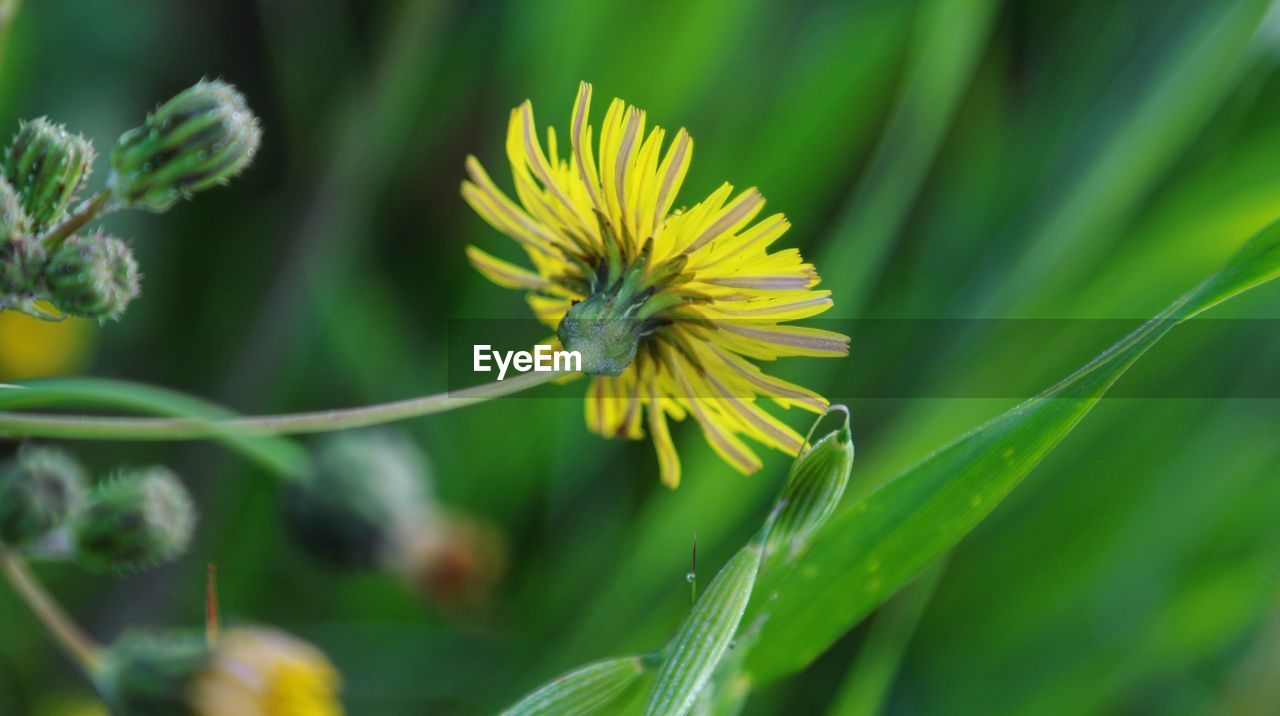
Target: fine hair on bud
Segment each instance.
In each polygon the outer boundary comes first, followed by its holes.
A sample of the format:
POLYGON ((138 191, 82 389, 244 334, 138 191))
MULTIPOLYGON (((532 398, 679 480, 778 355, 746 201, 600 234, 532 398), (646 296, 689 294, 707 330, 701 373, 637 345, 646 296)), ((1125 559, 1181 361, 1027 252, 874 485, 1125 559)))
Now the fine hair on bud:
POLYGON ((3 157, 3 172, 17 192, 22 207, 32 220, 37 230, 43 229, 55 223, 64 216, 89 176, 94 158, 93 144, 83 136, 70 133, 62 126, 41 118, 22 123, 3 157))
POLYGON ((317 450, 314 470, 306 479, 291 486, 284 498, 285 523, 300 546, 317 558, 338 566, 357 568, 379 568, 397 559, 409 548, 429 506, 428 471, 424 456, 408 438, 399 433, 375 430, 336 434, 322 442, 317 450))
POLYGON ((142 125, 123 134, 113 149, 110 159, 112 171, 108 184, 119 201, 136 208, 157 212, 166 211, 178 201, 195 193, 227 182, 249 166, 260 144, 261 132, 258 120, 239 91, 225 81, 200 81, 159 106, 142 125))
POLYGON ((0 175, 0 243, 12 239, 29 235, 33 229, 31 219, 22 206, 20 197, 12 184, 4 177, 0 175))
POLYGON ((17 305, 35 296, 39 290, 47 254, 42 245, 31 235, 33 224, 22 206, 17 192, 7 180, 0 176, 0 310, 8 306, 17 305))
POLYGON ((74 236, 67 240, 51 255, 45 268, 44 279, 52 301, 57 308, 66 314, 101 320, 117 320, 140 293, 140 271, 130 248, 123 240, 97 232, 84 236, 74 236))
POLYGON ((14 459, 0 466, 0 542, 12 547, 21 547, 37 540, 61 526, 79 507, 84 497, 85 473, 80 464, 65 452, 49 447, 24 446, 14 459))
POLYGON ((141 569, 173 560, 187 549, 193 535, 196 519, 192 499, 175 474, 166 468, 154 466, 149 468, 124 470, 97 485, 90 491, 85 505, 72 524, 72 540, 76 558, 86 568, 97 571, 125 571, 141 569))
POLYGON ((42 244, 32 237, 19 235, 0 239, 0 306, 3 306, 5 296, 14 302, 35 297, 40 293, 44 274, 48 259, 48 255, 42 244))
POLYGON ((104 652, 101 667, 94 672, 95 687, 114 714, 121 716, 184 716, 192 713, 190 694, 197 676, 210 661, 211 651, 202 633, 184 631, 168 633, 130 632, 121 637, 104 652))

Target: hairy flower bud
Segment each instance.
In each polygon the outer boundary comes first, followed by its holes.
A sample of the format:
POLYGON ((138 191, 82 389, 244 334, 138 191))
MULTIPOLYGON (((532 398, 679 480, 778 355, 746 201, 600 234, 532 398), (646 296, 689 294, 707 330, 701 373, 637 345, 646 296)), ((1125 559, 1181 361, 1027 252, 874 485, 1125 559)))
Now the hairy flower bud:
POLYGON ((41 118, 23 123, 3 157, 3 171, 17 192, 24 210, 33 220, 37 229, 43 229, 62 218, 89 176, 94 158, 93 144, 81 135, 72 134, 63 127, 41 118))
POLYGON ((8 180, 0 175, 0 244, 7 239, 29 235, 32 230, 31 220, 22 206, 20 198, 16 190, 8 180))
POLYGON ((223 183, 243 171, 251 162, 260 143, 261 132, 257 118, 248 107, 245 98, 230 84, 217 80, 199 82, 161 105, 138 127, 127 132, 120 137, 111 155, 112 174, 108 182, 118 199, 130 206, 155 212, 164 212, 182 198, 223 183))
POLYGON ((123 472, 95 487, 90 493, 87 503, 71 525, 76 558, 87 568, 104 571, 137 569, 173 560, 189 546, 195 524, 195 511, 189 494, 174 473, 165 468, 156 466, 140 470, 123 472))
POLYGON ((116 320, 123 314, 129 303, 140 294, 140 276, 137 264, 128 245, 122 240, 99 233, 86 236, 74 236, 64 242, 51 256, 45 269, 45 281, 54 304, 66 314, 102 320, 116 320))
POLYGON ((77 509, 83 498, 85 477, 83 469, 76 460, 64 452, 52 448, 36 447, 22 449, 16 459, 0 467, 0 542, 12 546, 21 546, 37 540, 58 527, 77 509))
POLYGON ((416 532, 428 502, 426 462, 418 448, 401 434, 379 431, 338 434, 328 439, 318 450, 315 469, 308 479, 291 487, 285 498, 285 521, 301 546, 321 560, 347 567, 384 567, 404 550, 408 536, 416 532))
POLYGON ((184 632, 161 634, 142 632, 125 634, 104 652, 101 666, 94 674, 95 685, 103 699, 119 716, 188 716, 195 712, 191 707, 190 692, 198 674, 210 662, 211 652, 202 633, 184 632))
POLYGON ((14 236, 6 239, 0 237, 0 295, 15 299, 29 298, 35 295, 40 287, 48 257, 47 252, 37 240, 28 236, 14 236))

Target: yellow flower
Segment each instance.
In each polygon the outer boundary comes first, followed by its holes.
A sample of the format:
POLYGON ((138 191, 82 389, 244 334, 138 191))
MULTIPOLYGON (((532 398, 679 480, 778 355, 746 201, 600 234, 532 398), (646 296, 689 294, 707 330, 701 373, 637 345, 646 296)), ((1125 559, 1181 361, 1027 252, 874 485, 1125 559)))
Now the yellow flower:
POLYGON ((581 352, 584 372, 594 375, 586 407, 589 428, 606 437, 643 438, 645 420, 657 450, 663 482, 673 487, 680 482, 680 465, 666 421, 692 415, 717 453, 744 475, 759 469, 761 461, 740 437, 795 455, 803 438, 755 402, 765 397, 785 408, 795 405, 820 413, 827 400, 811 391, 765 374, 751 361, 798 355, 825 357, 847 356, 848 338, 838 333, 783 324, 819 314, 832 306, 828 291, 817 291, 818 274, 794 249, 767 252, 790 226, 781 213, 755 221, 765 202, 754 187, 736 194, 728 183, 688 210, 672 209, 692 156, 692 138, 681 128, 663 152, 666 131, 656 126, 645 135, 646 112, 615 99, 609 107, 600 132, 597 162, 588 117, 592 86, 582 83, 574 106, 568 155, 561 157, 554 130, 549 128, 544 153, 528 100, 511 112, 507 144, 520 206, 499 190, 474 157, 468 157, 462 196, 492 226, 517 241, 526 252, 533 271, 499 259, 473 246, 466 251, 475 268, 498 285, 528 291, 528 302, 539 319, 556 328, 564 348, 581 352))
POLYGON ((221 636, 208 662, 194 680, 192 696, 195 714, 202 716, 335 716, 344 713, 335 693, 339 680, 338 673, 322 653, 309 644, 282 632, 263 628, 240 628, 227 631, 221 636))
POLYGON ((69 319, 59 322, 50 322, 34 318, 12 310, 0 310, 0 382, 22 380, 75 372, 83 366, 92 347, 95 330, 91 322, 78 319, 69 319))

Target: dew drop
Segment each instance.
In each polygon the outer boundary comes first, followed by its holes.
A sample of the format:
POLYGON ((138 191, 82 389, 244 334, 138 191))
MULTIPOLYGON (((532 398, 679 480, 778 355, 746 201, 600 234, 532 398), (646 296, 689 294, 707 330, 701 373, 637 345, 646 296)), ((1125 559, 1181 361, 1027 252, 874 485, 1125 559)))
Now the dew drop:
POLYGON ((689 583, 693 583, 696 579, 696 573, 691 571, 686 574, 686 581, 689 583))

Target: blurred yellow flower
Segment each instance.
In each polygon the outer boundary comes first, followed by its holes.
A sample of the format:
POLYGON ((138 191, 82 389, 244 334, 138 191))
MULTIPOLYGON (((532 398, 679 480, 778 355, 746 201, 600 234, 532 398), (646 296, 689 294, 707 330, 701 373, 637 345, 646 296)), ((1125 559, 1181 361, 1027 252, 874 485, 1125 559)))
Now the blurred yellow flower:
POLYGON ((78 372, 84 365, 90 354, 96 330, 92 322, 78 319, 69 319, 59 322, 43 321, 12 310, 0 311, 0 382, 12 381, 78 372))
POLYGON ((828 402, 815 392, 766 375, 752 361, 788 356, 834 357, 848 355, 848 338, 838 333, 781 324, 817 315, 831 307, 830 291, 815 291, 819 274, 795 249, 767 251, 790 227, 784 215, 774 214, 754 223, 765 202, 754 187, 737 194, 727 182, 689 210, 672 209, 691 160, 693 142, 684 129, 679 130, 663 153, 664 129, 655 127, 645 136, 646 113, 615 98, 604 117, 596 161, 588 117, 592 86, 583 82, 574 107, 568 156, 560 157, 555 131, 548 128, 544 153, 528 100, 512 111, 506 147, 520 204, 513 202, 492 181, 475 157, 469 157, 462 196, 487 222, 522 245, 534 270, 503 261, 473 246, 466 250, 472 264, 499 286, 529 291, 528 300, 538 318, 556 328, 564 348, 581 353, 584 372, 594 375, 586 407, 589 428, 608 437, 642 438, 645 419, 658 453, 662 480, 674 488, 680 481, 680 465, 666 422, 693 414, 715 452, 743 474, 759 469, 761 462, 739 435, 794 456, 803 438, 756 403, 766 397, 784 408, 796 405, 820 413, 828 402))
POLYGON ((262 628, 239 628, 226 631, 219 640, 208 663, 195 679, 192 696, 195 712, 201 716, 334 716, 344 713, 335 693, 340 683, 338 672, 320 651, 306 642, 277 630, 262 628))

